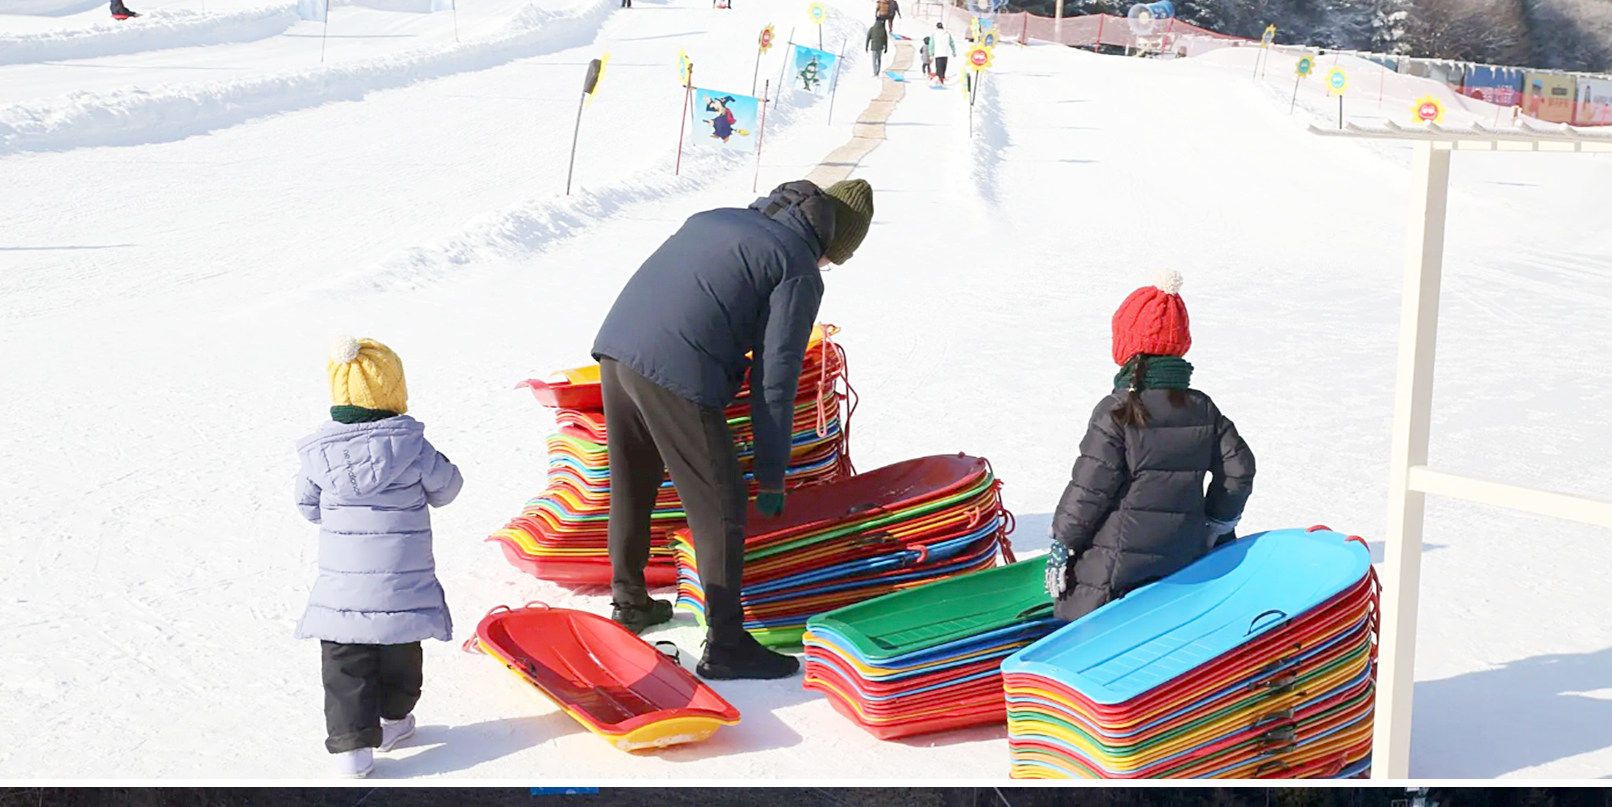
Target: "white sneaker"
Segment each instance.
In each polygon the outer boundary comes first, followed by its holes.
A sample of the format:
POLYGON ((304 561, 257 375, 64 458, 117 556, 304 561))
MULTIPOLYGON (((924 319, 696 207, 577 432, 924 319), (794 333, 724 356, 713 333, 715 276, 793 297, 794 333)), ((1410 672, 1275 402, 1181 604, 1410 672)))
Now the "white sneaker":
POLYGON ((381 719, 382 740, 378 750, 383 752, 390 751, 402 742, 414 736, 416 728, 416 719, 411 713, 399 720, 394 720, 381 719))
POLYGON ((345 778, 365 778, 374 770, 373 749, 366 747, 334 754, 334 773, 338 776, 345 778))

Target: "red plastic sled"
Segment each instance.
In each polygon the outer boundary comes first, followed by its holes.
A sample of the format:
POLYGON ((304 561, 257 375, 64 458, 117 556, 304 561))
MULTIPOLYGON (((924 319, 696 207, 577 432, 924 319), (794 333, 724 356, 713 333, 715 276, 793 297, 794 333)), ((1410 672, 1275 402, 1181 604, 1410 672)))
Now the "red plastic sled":
POLYGON ((656 748, 704 740, 721 727, 739 723, 739 711, 668 656, 615 622, 590 613, 533 603, 515 611, 500 605, 483 618, 466 650, 474 643, 531 684, 588 729, 622 750, 656 748))

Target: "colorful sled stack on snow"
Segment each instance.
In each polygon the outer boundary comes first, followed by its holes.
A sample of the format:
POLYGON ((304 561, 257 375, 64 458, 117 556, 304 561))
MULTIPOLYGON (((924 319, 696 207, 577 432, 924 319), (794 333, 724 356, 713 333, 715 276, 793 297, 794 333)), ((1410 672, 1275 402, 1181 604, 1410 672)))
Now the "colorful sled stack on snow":
POLYGON ((1008 713, 1012 777, 1019 778, 1315 778, 1359 776, 1370 767, 1378 590, 1364 542, 1322 528, 1280 530, 1249 536, 1218 549, 1191 566, 1102 607, 1006 659, 1002 666, 1008 713))
MULTIPOLYGON (((915 459, 791 493, 783 516, 765 520, 753 507, 749 511, 741 599, 746 629, 765 645, 798 645, 811 616, 889 593, 996 566, 997 554, 1012 562, 1007 538, 1012 518, 1001 505, 998 482, 985 459, 956 454, 915 459)), ((678 572, 678 607, 704 621, 705 599, 688 530, 681 530, 672 537, 678 572)))
POLYGON ((516 610, 501 605, 487 614, 463 648, 492 655, 592 732, 619 749, 633 751, 701 741, 723 726, 739 723, 739 711, 685 669, 676 660, 609 619, 584 612, 533 603, 516 610))
MULTIPOLYGON (((606 540, 610 498, 608 449, 597 365, 563 371, 548 381, 530 380, 522 382, 543 405, 554 408, 557 431, 548 438, 548 486, 505 526, 487 539, 500 545, 512 564, 540 578, 569 584, 604 585, 611 579, 606 540)), ((822 325, 814 329, 800 375, 792 432, 792 449, 785 482, 790 489, 836 479, 852 473, 847 446, 850 389, 845 380, 845 350, 833 341, 834 326, 822 325)), ((668 536, 687 522, 674 486, 666 478, 661 485, 652 517, 652 549, 646 577, 651 586, 668 586, 676 581, 676 567, 668 536)), ((748 383, 727 413, 746 478, 754 454, 748 383)))
POLYGON ((1005 722, 1006 713, 1000 667, 1005 658, 1065 624, 1052 616, 1053 604, 1043 586, 1044 561, 1035 559, 961 576, 888 595, 810 618, 805 636, 805 687, 823 692, 837 711, 882 740, 982 724, 1005 722))

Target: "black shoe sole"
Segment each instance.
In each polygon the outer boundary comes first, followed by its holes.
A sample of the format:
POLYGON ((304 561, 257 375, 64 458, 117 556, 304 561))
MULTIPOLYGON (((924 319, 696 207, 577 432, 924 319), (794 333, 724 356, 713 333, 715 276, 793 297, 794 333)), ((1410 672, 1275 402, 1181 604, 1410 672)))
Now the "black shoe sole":
POLYGON ((625 627, 634 634, 639 634, 653 626, 670 622, 674 615, 669 603, 663 617, 657 618, 652 607, 636 614, 637 618, 624 619, 613 613, 610 619, 625 627))
POLYGON ((775 680, 793 677, 801 670, 798 665, 793 669, 772 674, 764 674, 748 671, 743 671, 724 666, 715 666, 702 662, 696 666, 696 672, 699 677, 710 680, 775 680))

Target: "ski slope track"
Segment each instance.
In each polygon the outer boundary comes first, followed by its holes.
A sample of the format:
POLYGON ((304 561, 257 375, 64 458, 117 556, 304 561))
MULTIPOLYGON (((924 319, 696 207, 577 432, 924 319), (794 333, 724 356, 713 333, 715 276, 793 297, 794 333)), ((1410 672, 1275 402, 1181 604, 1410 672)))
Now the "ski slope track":
POLYGON ((373 92, 465 72, 483 70, 521 59, 587 44, 604 19, 620 5, 612 0, 590 0, 571 9, 555 12, 530 5, 509 22, 507 33, 446 48, 425 49, 357 63, 304 70, 214 85, 184 85, 98 94, 76 93, 51 102, 18 104, 0 110, 0 156, 25 152, 59 151, 98 146, 124 146, 180 140, 267 116, 339 101, 358 101, 373 92))
POLYGON ((294 6, 280 5, 218 13, 204 13, 187 10, 162 11, 145 14, 135 23, 103 23, 87 29, 0 36, 0 65, 99 57, 201 45, 252 41, 278 35, 290 29, 299 19, 294 6))
MULTIPOLYGON (((318 71, 319 24, 260 41, 0 68, 0 90, 65 117, 0 146, 0 466, 9 469, 0 528, 0 737, 0 779, 329 782, 317 643, 292 638, 319 566, 318 532, 294 508, 295 441, 329 418, 328 344, 344 332, 392 345, 407 366, 410 412, 465 475, 459 499, 431 513, 435 562, 461 642, 490 607, 533 602, 608 614, 608 590, 564 586, 522 574, 485 540, 545 486, 553 414, 514 382, 587 363, 595 333, 624 282, 695 212, 751 204, 756 153, 723 150, 700 110, 686 110, 676 54, 687 51, 698 87, 749 94, 760 28, 774 23, 780 43, 761 59, 757 89, 786 75, 783 39, 819 43, 804 0, 741 0, 725 11, 703 1, 460 0, 461 48, 446 15, 414 15, 415 0, 363 0, 331 22, 330 67, 318 71), (78 89, 93 143, 129 126, 132 146, 76 147, 66 94, 78 89), (580 82, 589 60, 609 51, 610 67, 576 127, 580 82)), ((1164 61, 1003 42, 970 116, 958 83, 934 90, 911 68, 904 96, 852 173, 875 188, 875 220, 853 259, 825 274, 820 321, 839 325, 859 398, 850 450, 859 469, 958 450, 990 459, 1018 528, 1010 538, 1021 560, 1041 553, 1094 404, 1112 389, 1111 317, 1121 299, 1165 268, 1181 271, 1192 330, 1193 386, 1213 396, 1257 454, 1258 474, 1240 532, 1325 523, 1383 549, 1412 148, 1403 143, 1314 136, 1308 125, 1336 125, 1338 106, 1311 77, 1293 102, 1292 59, 1275 53, 1256 79, 1252 47, 1164 61)), ((1460 152, 1452 164, 1429 466, 1599 499, 1612 498, 1606 436, 1612 388, 1598 347, 1612 342, 1611 154, 1460 152)), ((1424 778, 1588 779, 1612 773, 1612 552, 1607 530, 1432 496, 1423 543, 1411 775, 1424 778)), ((375 780, 661 786, 671 782, 1004 782, 1008 768, 1007 728, 996 724, 884 743, 852 724, 799 680, 714 682, 744 718, 702 743, 628 755, 610 747, 492 660, 428 641, 417 737, 376 761, 375 780)), ((761 192, 830 163, 882 87, 860 45, 868 0, 827 0, 823 44, 847 58, 835 100, 774 89, 758 166, 761 192)), ((1510 111, 1440 95, 1436 85, 1350 61, 1349 122, 1407 121, 1417 97, 1445 97, 1451 123, 1493 122, 1510 111)), ((91 30, 105 15, 101 0, 81 18, 22 18, 0 0, 8 33, 91 30)), ((684 613, 644 635, 678 644, 690 666, 705 632, 684 613)), ((918 6, 895 24, 914 39, 935 26, 918 6)), ((197 6, 196 0, 143 0, 154 14, 197 6)))

